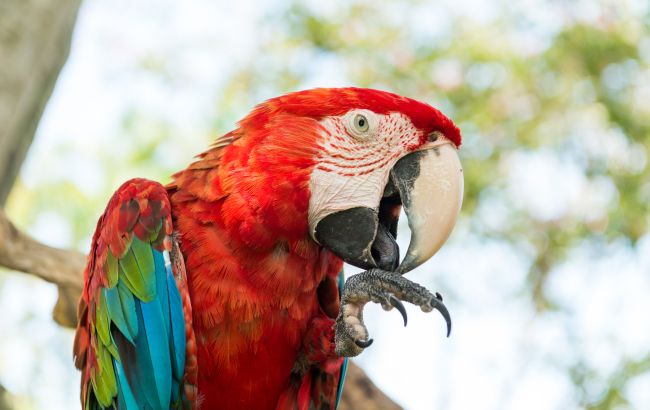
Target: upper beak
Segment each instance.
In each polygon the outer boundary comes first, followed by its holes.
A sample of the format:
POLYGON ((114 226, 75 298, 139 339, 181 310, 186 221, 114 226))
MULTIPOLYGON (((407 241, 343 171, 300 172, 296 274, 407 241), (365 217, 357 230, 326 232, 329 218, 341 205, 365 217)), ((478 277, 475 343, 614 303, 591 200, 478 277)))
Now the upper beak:
POLYGON ((462 168, 457 153, 457 149, 449 142, 424 150, 414 152, 399 160, 391 172, 391 179, 398 189, 411 232, 411 240, 408 250, 397 271, 404 274, 430 259, 440 248, 448 238, 456 222, 462 204, 464 185, 462 168))
POLYGON ((463 193, 463 178, 462 169, 455 146, 446 139, 440 139, 400 159, 392 169, 378 209, 356 207, 328 215, 318 222, 314 234, 316 240, 347 262, 363 269, 377 268, 405 273, 424 263, 436 253, 449 236, 454 226, 462 203, 463 193), (411 233, 411 242, 404 258, 399 265, 399 248, 396 243, 397 223, 401 206, 404 207, 411 233))

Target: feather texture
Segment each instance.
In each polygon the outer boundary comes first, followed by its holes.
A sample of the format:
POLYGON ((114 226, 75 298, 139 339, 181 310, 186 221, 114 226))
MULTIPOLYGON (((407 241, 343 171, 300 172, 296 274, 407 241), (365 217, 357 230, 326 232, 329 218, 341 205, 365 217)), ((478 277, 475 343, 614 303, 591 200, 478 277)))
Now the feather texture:
POLYGON ((86 270, 84 291, 78 310, 79 324, 75 340, 75 365, 82 370, 82 402, 85 408, 194 408, 245 409, 334 409, 340 400, 347 361, 334 354, 333 323, 338 311, 342 286, 342 261, 311 239, 308 230, 311 175, 318 164, 330 131, 323 126, 324 118, 343 115, 353 109, 367 109, 379 114, 402 113, 417 129, 408 145, 413 149, 427 141, 430 133, 437 130, 460 147, 460 131, 446 116, 427 104, 382 91, 354 88, 308 90, 289 94, 262 103, 238 123, 235 130, 217 139, 213 146, 163 188, 160 184, 140 179, 127 182, 114 194, 97 226, 86 270))
POLYGON ((305 408, 320 403, 317 408, 335 408, 342 361, 333 351, 333 326, 338 307, 338 277, 342 264, 341 260, 318 246, 308 235, 307 220, 309 174, 315 163, 319 128, 315 119, 278 116, 263 124, 250 120, 260 113, 256 112, 240 123, 240 128, 228 135, 229 144, 220 142, 185 170, 175 175, 173 183, 168 186, 175 226, 182 240, 180 246, 186 262, 194 317, 194 330, 197 336, 198 382, 203 407, 225 409, 255 408, 260 409, 305 408), (324 281, 334 288, 321 301, 318 290, 324 281))
POLYGON ((161 185, 150 181, 136 179, 126 183, 114 194, 98 224, 85 274, 85 286, 80 306, 80 320, 75 341, 76 364, 82 371, 82 402, 85 408, 155 409, 179 407, 184 403, 191 408, 192 401, 186 397, 186 339, 194 335, 186 329, 191 329, 191 309, 188 298, 183 299, 180 291, 187 292, 183 258, 178 253, 175 273, 169 255, 173 248, 171 213, 166 191, 161 185))

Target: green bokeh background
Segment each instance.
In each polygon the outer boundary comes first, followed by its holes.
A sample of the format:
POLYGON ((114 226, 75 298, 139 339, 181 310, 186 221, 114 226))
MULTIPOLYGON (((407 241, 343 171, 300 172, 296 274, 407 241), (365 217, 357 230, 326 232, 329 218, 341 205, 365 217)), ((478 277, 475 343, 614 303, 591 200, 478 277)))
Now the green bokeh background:
MULTIPOLYGON (((456 121, 465 138, 460 152, 465 174, 465 198, 460 223, 436 269, 462 272, 447 276, 421 274, 429 288, 442 288, 462 317, 483 305, 502 304, 500 312, 519 309, 525 323, 512 332, 523 335, 539 322, 560 333, 542 347, 532 343, 527 353, 516 353, 524 375, 527 362, 540 359, 567 381, 560 400, 547 402, 550 408, 650 408, 650 337, 649 302, 627 296, 635 290, 650 299, 650 265, 647 261, 650 185, 647 157, 650 139, 650 7, 642 1, 614 1, 436 2, 419 0, 338 2, 277 1, 248 6, 243 14, 257 16, 256 22, 229 29, 230 39, 217 30, 212 39, 176 27, 164 28, 183 6, 165 2, 130 6, 125 1, 88 0, 82 8, 68 71, 80 54, 109 47, 104 62, 126 50, 124 62, 103 67, 105 80, 121 90, 140 82, 150 88, 118 93, 119 109, 112 109, 101 134, 77 138, 80 129, 51 126, 57 113, 91 104, 104 104, 101 92, 92 100, 65 104, 66 86, 78 80, 64 72, 49 109, 24 169, 6 207, 11 218, 40 239, 53 244, 85 250, 95 222, 111 192, 126 178, 144 176, 164 182, 218 135, 228 131, 254 104, 281 93, 314 86, 351 85, 384 89, 432 103, 456 121), (508 255, 504 263, 481 268, 472 251, 496 247, 508 255), (144 19, 140 28, 120 29, 120 23, 107 22, 92 30, 106 12, 114 19, 124 6, 127 24, 144 19), (135 51, 119 43, 130 35, 160 35, 160 41, 136 41, 135 51), (522 280, 504 290, 498 279, 512 271, 523 271, 522 280), (636 336, 619 327, 629 311, 639 311, 639 319, 630 325, 636 336), (587 331, 576 324, 589 316, 602 325, 587 331), (611 317, 586 307, 593 303, 611 308, 611 317), (591 278, 612 292, 591 291, 591 278), (183 114, 172 100, 176 95, 190 114, 183 114), (443 263, 456 256, 462 258, 452 267, 443 263), (90 41, 78 38, 88 32, 95 33, 90 41), (561 361, 553 354, 557 349, 566 353, 561 361), (472 271, 483 269, 485 274, 473 278, 472 271), (635 348, 625 346, 633 338, 635 348)), ((60 377, 76 385, 76 374, 68 368, 70 335, 47 322, 47 308, 33 312, 25 300, 37 287, 53 303, 52 288, 15 274, 0 272, 0 307, 16 312, 16 319, 1 321, 3 337, 0 346, 0 380, 8 387, 17 408, 42 408, 50 396, 38 384, 12 380, 9 353, 23 347, 35 359, 25 365, 26 379, 44 382, 60 377), (46 341, 33 335, 46 328, 46 341), (20 338, 37 340, 18 347, 20 338)), ((503 393, 496 399, 485 398, 480 408, 519 408, 507 399, 519 389, 516 376, 497 383, 503 393)), ((214 14, 214 25, 227 24, 229 5, 200 3, 190 6, 214 14)), ((58 406, 78 402, 66 391, 51 392, 58 406)), ((463 408, 453 397, 434 401, 438 408, 463 408)), ((407 408, 427 408, 422 405, 387 391, 407 408)), ((373 377, 371 361, 361 362, 373 377)), ((474 388, 470 382, 464 390, 469 396, 474 388)), ((487 360, 478 366, 500 366, 487 360)), ((431 389, 443 389, 433 381, 431 389)))

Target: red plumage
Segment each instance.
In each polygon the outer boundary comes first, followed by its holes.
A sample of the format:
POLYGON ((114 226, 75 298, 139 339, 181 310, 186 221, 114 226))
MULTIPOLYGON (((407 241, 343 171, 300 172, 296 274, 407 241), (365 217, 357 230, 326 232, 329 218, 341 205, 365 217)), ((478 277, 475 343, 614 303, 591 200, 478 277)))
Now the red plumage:
MULTIPOLYGON (((239 128, 223 137, 186 169, 176 174, 172 183, 166 187, 169 202, 163 201, 162 212, 170 209, 187 273, 188 297, 192 304, 194 341, 188 342, 188 360, 197 367, 198 402, 202 408, 236 409, 315 408, 334 408, 342 358, 335 356, 333 345, 333 325, 338 309, 338 287, 336 279, 342 267, 342 261, 311 239, 308 231, 309 179, 318 158, 322 135, 321 118, 343 114, 353 108, 369 109, 379 114, 398 112, 405 114, 420 131, 422 144, 431 131, 440 131, 458 146, 461 142, 459 131, 451 121, 431 106, 387 92, 354 88, 309 90, 278 97, 258 106, 239 123, 239 128)), ((98 232, 131 232, 139 236, 153 225, 148 213, 160 214, 160 209, 145 206, 144 187, 132 183, 127 189, 139 205, 138 212, 121 211, 117 223, 100 219, 98 232)), ((121 241, 107 242, 118 253, 124 250, 121 241)), ((87 277, 84 300, 96 282, 87 277)), ((88 345, 85 332, 79 332, 78 345, 88 345)), ((93 247, 106 246, 96 233, 93 247)))
MULTIPOLYGON (((302 380, 290 381, 296 361, 303 361, 308 375, 313 372, 312 366, 320 367, 331 361, 329 376, 333 387, 326 395, 329 403, 334 403, 341 359, 335 356, 329 344, 317 362, 310 362, 302 351, 305 334, 314 322, 325 321, 331 334, 335 314, 329 317, 320 304, 339 306, 337 292, 325 294, 329 299, 319 302, 317 288, 328 278, 336 278, 343 263, 310 239, 307 233, 308 179, 313 166, 317 147, 318 125, 314 119, 296 117, 289 119, 278 113, 264 123, 243 121, 240 128, 228 136, 236 139, 225 148, 216 148, 203 154, 199 161, 175 176, 175 182, 169 186, 175 225, 181 237, 181 248, 185 257, 194 313, 194 326, 198 341, 199 389, 205 408, 275 408, 281 394, 302 384, 302 380)), ((337 310, 329 308, 330 315, 337 310)))

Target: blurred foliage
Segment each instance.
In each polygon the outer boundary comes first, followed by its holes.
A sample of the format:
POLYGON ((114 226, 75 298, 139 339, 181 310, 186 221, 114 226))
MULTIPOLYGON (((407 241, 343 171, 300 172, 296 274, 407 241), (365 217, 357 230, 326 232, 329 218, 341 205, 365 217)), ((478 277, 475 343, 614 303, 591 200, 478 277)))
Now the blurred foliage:
MULTIPOLYGON (((584 245, 597 249, 621 241, 631 247, 648 231, 648 206, 650 198, 650 170, 646 163, 650 146, 650 16, 617 9, 602 9, 596 18, 582 19, 572 13, 571 2, 548 2, 553 24, 530 21, 530 11, 500 4, 498 18, 467 20, 463 12, 440 14, 425 0, 386 2, 373 1, 321 3, 290 1, 269 12, 260 30, 259 43, 249 62, 237 67, 221 87, 215 87, 215 115, 210 121, 211 132, 203 138, 206 146, 210 138, 228 131, 255 103, 278 94, 327 82, 385 89, 432 103, 453 118, 463 131, 464 145, 461 151, 466 187, 463 217, 473 235, 484 240, 506 241, 530 262, 524 293, 537 313, 563 310, 547 293, 546 281, 573 250, 584 245), (537 187, 520 187, 516 174, 525 171, 539 157, 557 168, 547 176, 552 180, 538 187, 552 197, 565 175, 577 191, 571 199, 558 187, 558 204, 551 212, 538 208, 526 194, 537 187)), ((165 162, 164 144, 174 132, 165 119, 136 110, 126 113, 113 150, 93 153, 101 165, 102 185, 87 193, 71 183, 55 179, 33 190, 17 184, 8 209, 22 223, 29 226, 44 209, 73 222, 71 243, 82 248, 109 192, 129 176, 142 175, 165 180, 180 164, 165 162)), ((624 360, 613 374, 602 375, 579 355, 567 371, 575 387, 575 405, 592 409, 608 409, 626 405, 626 383, 650 370, 650 346, 644 357, 624 360), (604 391, 583 388, 594 380, 607 386, 604 391)), ((166 64, 154 55, 141 69, 155 72, 166 64)))

